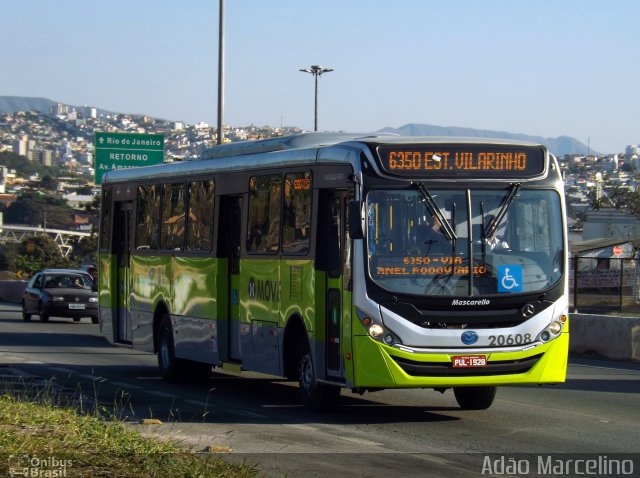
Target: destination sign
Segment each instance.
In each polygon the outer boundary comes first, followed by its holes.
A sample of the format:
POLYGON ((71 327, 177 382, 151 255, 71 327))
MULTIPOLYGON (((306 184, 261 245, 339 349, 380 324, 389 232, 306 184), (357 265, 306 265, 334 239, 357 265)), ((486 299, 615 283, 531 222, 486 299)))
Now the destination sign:
POLYGON ((435 145, 405 145, 379 146, 377 150, 382 168, 387 173, 399 176, 431 178, 525 179, 540 176, 544 171, 545 159, 544 150, 539 147, 516 147, 500 145, 435 145))

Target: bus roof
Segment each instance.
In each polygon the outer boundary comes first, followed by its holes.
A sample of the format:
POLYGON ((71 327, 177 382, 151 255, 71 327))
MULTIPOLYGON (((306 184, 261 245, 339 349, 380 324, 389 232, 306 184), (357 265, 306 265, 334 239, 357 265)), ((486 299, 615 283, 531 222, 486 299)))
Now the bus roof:
MULTIPOLYGON (((540 144, 500 139, 451 137, 433 137, 401 136, 388 133, 338 133, 314 132, 260 140, 229 143, 216 146, 204 152, 200 158, 193 160, 109 171, 103 177, 102 184, 138 179, 164 178, 173 176, 178 173, 197 174, 211 171, 222 172, 231 172, 245 169, 271 166, 278 167, 294 166, 302 162, 330 161, 328 155, 320 155, 318 150, 343 144, 352 147, 356 144, 373 146, 384 145, 448 144, 453 145, 473 144, 544 146, 540 144), (275 158, 269 154, 277 151, 286 153, 275 158)), ((335 159, 335 161, 345 162, 344 156, 335 159)))

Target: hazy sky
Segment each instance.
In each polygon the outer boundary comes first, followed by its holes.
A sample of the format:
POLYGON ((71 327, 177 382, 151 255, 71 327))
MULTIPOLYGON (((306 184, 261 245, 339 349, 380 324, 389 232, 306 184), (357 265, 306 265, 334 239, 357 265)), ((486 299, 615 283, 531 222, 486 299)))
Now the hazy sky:
MULTIPOLYGON (((621 152, 627 144, 640 144, 640 2, 636 0, 384 0, 225 0, 226 34, 225 124, 313 127, 313 76, 297 71, 314 64, 335 68, 319 80, 319 129, 365 132, 412 123, 467 127, 553 137, 570 135, 601 152, 621 152)), ((0 96, 36 96, 74 105, 90 105, 118 112, 147 114, 167 119, 217 124, 218 0, 0 0, 0 96)))

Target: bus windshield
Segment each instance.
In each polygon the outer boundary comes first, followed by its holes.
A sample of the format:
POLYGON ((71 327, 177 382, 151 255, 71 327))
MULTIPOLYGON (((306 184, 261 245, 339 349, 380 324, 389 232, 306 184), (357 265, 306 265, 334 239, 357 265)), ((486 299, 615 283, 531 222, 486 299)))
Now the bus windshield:
POLYGON ((371 190, 367 196, 367 248, 370 278, 389 292, 437 296, 474 296, 536 292, 547 289, 557 283, 562 277, 564 250, 560 201, 558 194, 551 190, 527 189, 516 186, 506 189, 428 189, 418 182, 409 190, 371 190))

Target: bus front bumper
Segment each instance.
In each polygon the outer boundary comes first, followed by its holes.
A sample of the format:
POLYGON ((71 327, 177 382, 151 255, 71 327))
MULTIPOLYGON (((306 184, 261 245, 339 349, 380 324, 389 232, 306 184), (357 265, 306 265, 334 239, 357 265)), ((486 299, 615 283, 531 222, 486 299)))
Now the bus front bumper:
POLYGON ((477 354, 467 348, 459 353, 411 353, 379 343, 368 336, 357 336, 353 337, 354 386, 358 388, 446 388, 460 386, 560 383, 565 382, 568 357, 569 332, 560 334, 556 339, 525 351, 520 348, 516 351, 506 351, 477 354), (485 366, 457 368, 453 366, 454 357, 476 357, 480 355, 485 357, 486 362, 485 366))

